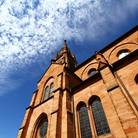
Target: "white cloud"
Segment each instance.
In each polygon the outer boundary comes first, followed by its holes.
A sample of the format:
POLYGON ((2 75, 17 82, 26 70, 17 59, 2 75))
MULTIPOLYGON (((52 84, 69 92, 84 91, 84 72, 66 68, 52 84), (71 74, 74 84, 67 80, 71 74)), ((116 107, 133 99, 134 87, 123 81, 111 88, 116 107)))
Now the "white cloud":
MULTIPOLYGON (((81 41, 86 37, 93 39, 105 33, 110 29, 107 24, 110 23, 115 25, 126 20, 127 16, 134 13, 137 9, 138 5, 138 0, 133 0, 129 1, 129 0, 118 2, 111 0, 58 0, 1 0, 0 3, 0 69, 6 71, 16 67, 31 63, 33 57, 39 56, 38 53, 48 55, 57 48, 63 39, 69 39, 73 37, 81 41)), ((3 82, 1 80, 0 84, 3 82)))

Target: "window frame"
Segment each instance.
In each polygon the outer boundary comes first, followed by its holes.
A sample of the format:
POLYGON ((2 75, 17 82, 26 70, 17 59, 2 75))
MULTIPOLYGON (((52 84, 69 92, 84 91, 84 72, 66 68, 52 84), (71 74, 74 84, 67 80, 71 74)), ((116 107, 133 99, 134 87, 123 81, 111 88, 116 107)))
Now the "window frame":
POLYGON ((85 103, 84 102, 80 102, 77 106, 76 111, 77 109, 77 116, 78 128, 78 132, 79 138, 82 138, 82 135, 80 123, 80 111, 79 113, 80 108, 84 106, 86 109, 88 117, 89 125, 90 130, 91 134, 91 137, 93 137, 92 131, 94 130, 91 128, 91 121, 89 116, 89 112, 87 107, 85 103))
POLYGON ((31 134, 31 138, 37 138, 39 134, 40 133, 39 128, 41 126, 41 122, 42 124, 46 119, 47 123, 47 129, 45 138, 48 136, 49 127, 49 123, 47 114, 46 113, 42 113, 37 119, 35 125, 34 123, 34 128, 31 134))
POLYGON ((101 100, 98 96, 92 96, 89 101, 89 105, 91 113, 92 123, 93 126, 94 124, 93 128, 94 126, 96 136, 100 137, 101 136, 111 134, 111 129, 110 129, 108 121, 103 107, 101 100), (95 119, 92 108, 92 102, 94 102, 97 98, 100 103, 104 114, 104 117, 106 121, 107 125, 109 129, 109 132, 108 133, 98 134, 96 124, 95 119))
POLYGON ((43 91, 41 97, 41 102, 43 102, 51 98, 52 96, 53 98, 54 84, 54 78, 52 77, 50 77, 46 82, 43 87, 43 91), (46 95, 45 97, 46 94, 46 91, 44 90, 48 87, 47 99, 46 97, 45 99, 46 95), (51 85, 53 85, 52 92, 50 92, 51 90, 51 85))

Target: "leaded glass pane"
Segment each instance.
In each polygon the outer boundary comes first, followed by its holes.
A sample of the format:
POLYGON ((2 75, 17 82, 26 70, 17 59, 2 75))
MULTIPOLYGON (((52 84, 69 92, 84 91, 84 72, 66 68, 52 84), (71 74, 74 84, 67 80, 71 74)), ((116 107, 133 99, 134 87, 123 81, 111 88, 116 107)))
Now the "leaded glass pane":
POLYGON ((51 83, 50 88, 50 95, 52 95, 54 89, 54 85, 55 84, 51 83))
POLYGON ((79 115, 80 125, 81 134, 81 138, 92 138, 91 130, 89 120, 87 109, 85 106, 82 106, 79 111, 79 115))
POLYGON ((45 89, 44 94, 44 100, 46 100, 49 96, 49 88, 48 85, 45 89))
POLYGON ((101 103, 99 99, 95 99, 92 103, 92 105, 91 103, 92 109, 94 120, 97 133, 97 135, 101 135, 104 134, 111 132, 110 131, 107 121, 103 108, 101 103))

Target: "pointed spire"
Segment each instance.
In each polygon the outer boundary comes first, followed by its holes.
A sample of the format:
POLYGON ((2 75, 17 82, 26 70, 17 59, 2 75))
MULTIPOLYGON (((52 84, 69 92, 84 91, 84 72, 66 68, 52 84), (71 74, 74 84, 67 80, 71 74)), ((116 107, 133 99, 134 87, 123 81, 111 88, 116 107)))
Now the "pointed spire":
POLYGON ((68 51, 66 50, 68 50, 67 44, 67 41, 65 39, 64 41, 64 50, 68 51))
POLYGON ((77 62, 75 57, 70 51, 70 50, 67 45, 67 41, 65 39, 64 41, 64 45, 59 52, 58 52, 56 57, 52 60, 51 59, 52 63, 65 64, 66 64, 67 67, 71 69, 74 69, 76 66, 77 62))

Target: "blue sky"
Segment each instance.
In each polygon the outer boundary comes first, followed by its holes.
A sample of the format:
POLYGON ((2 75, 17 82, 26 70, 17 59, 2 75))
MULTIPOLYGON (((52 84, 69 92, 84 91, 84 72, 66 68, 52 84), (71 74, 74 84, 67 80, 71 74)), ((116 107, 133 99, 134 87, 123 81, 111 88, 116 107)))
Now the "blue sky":
POLYGON ((114 40, 138 24, 138 0, 88 0, 82 1, 84 0, 0 0, 0 138, 15 138, 22 121, 25 111, 25 109, 29 104, 33 92, 36 88, 37 82, 49 64, 51 59, 52 59, 63 45, 63 40, 66 39, 71 50, 76 56, 79 64, 97 51, 101 49, 114 40))

